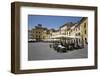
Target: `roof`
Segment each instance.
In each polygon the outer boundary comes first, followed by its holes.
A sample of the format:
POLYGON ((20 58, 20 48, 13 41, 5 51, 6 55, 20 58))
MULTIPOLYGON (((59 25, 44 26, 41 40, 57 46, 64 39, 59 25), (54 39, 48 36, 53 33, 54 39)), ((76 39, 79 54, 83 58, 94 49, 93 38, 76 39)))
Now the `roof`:
POLYGON ((89 17, 84 17, 80 20, 79 24, 80 24, 88 18, 89 17))
POLYGON ((65 26, 71 27, 71 26, 75 25, 75 23, 69 22, 67 23, 66 23, 59 28, 61 28, 65 26))

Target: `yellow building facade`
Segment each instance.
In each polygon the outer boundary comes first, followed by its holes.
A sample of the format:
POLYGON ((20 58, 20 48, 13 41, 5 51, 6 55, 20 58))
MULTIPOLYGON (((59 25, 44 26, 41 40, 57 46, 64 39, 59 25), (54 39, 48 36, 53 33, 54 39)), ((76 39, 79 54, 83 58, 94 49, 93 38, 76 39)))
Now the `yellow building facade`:
POLYGON ((81 21, 80 22, 81 35, 81 38, 84 45, 88 44, 88 18, 87 17, 83 17, 81 21))
POLYGON ((75 24, 71 23, 68 23, 67 25, 67 23, 60 27, 59 28, 58 30, 51 29, 51 31, 49 28, 49 30, 46 28, 42 27, 42 25, 40 25, 36 26, 33 30, 32 28, 32 38, 35 39, 37 40, 35 41, 51 41, 55 39, 58 40, 65 42, 74 43, 80 44, 81 43, 84 45, 88 44, 88 18, 87 17, 83 17, 80 21, 79 23, 73 23, 75 24))
POLYGON ((47 32, 45 28, 44 28, 40 25, 36 26, 33 30, 32 28, 32 35, 33 39, 36 39, 36 41, 40 41, 44 40, 47 36, 47 32))

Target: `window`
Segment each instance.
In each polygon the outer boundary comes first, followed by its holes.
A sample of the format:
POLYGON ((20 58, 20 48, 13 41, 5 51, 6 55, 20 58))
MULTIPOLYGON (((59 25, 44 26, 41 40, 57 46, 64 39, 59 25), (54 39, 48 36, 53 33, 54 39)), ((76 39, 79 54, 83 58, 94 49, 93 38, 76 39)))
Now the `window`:
POLYGON ((85 29, 85 35, 87 33, 85 29))
POLYGON ((41 37, 39 36, 38 36, 39 38, 41 37))
POLYGON ((71 31, 72 33, 72 28, 71 31))
POLYGON ((75 40, 74 38, 74 42, 75 44, 75 40))
POLYGON ((70 33, 69 31, 69 35, 70 37, 70 33))
POLYGON ((80 36, 80 33, 77 34, 80 36))
POLYGON ((35 36, 38 37, 38 35, 35 36))
POLYGON ((84 28, 86 28, 86 23, 84 23, 84 28))
POLYGON ((87 39, 86 37, 85 39, 85 43, 88 44, 87 39))

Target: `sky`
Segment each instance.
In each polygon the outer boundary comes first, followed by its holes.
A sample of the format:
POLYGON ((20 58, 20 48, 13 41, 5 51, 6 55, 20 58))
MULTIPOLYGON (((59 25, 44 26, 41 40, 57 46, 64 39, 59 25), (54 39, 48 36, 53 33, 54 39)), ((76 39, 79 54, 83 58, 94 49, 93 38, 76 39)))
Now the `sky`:
POLYGON ((53 29, 51 28, 57 29, 61 26, 68 22, 72 22, 75 23, 81 20, 82 17, 78 17, 68 16, 56 16, 42 15, 28 15, 28 29, 32 30, 30 29, 35 28, 33 27, 39 25, 37 24, 42 24, 42 26, 48 28, 49 29, 53 29))

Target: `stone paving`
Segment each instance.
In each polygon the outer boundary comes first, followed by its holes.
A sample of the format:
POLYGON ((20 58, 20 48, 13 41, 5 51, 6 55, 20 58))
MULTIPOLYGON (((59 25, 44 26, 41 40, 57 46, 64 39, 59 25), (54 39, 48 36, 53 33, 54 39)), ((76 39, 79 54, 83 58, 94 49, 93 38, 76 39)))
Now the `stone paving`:
POLYGON ((36 42, 34 43, 28 43, 28 60, 49 60, 62 59, 73 59, 86 58, 88 57, 88 52, 87 48, 88 50, 87 45, 85 48, 71 51, 69 51, 65 53, 60 53, 56 51, 52 48, 49 47, 49 45, 50 43, 36 42))

